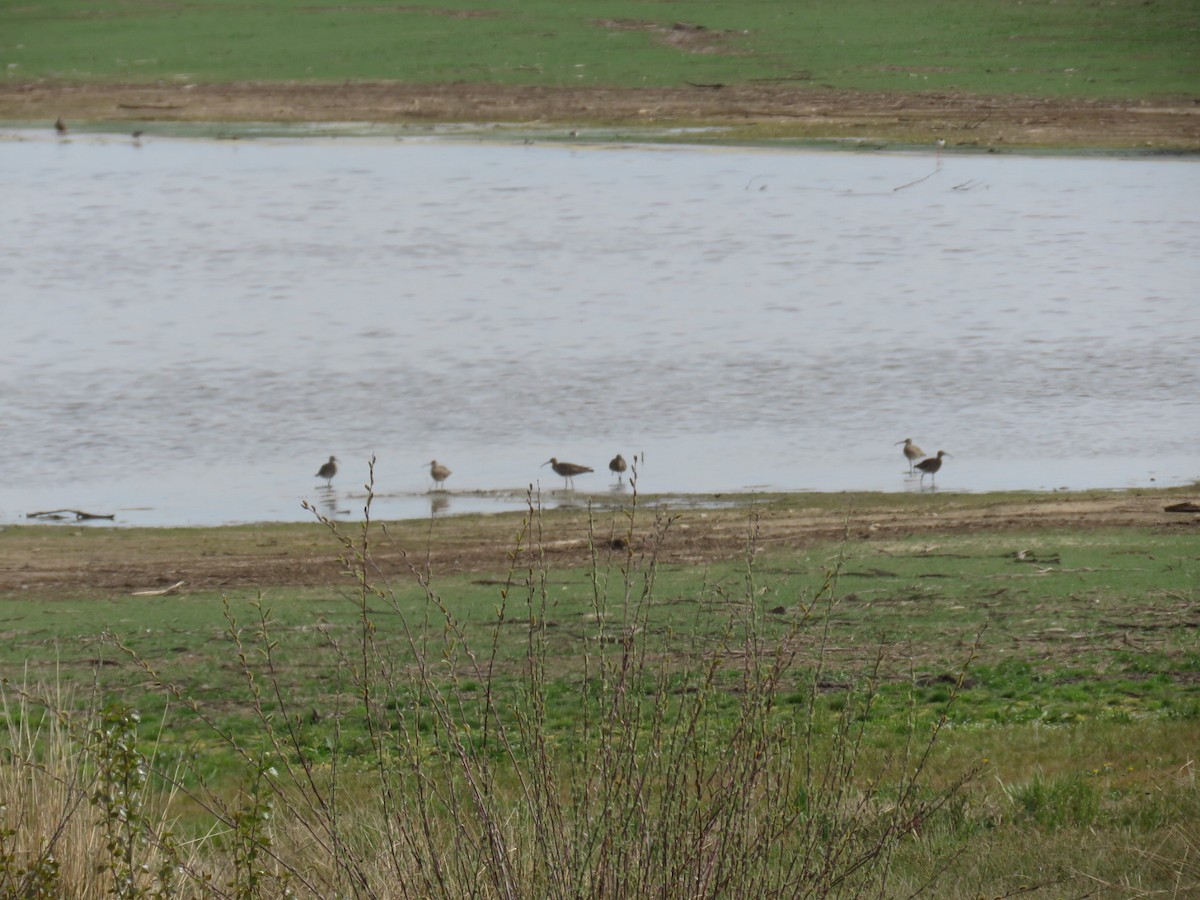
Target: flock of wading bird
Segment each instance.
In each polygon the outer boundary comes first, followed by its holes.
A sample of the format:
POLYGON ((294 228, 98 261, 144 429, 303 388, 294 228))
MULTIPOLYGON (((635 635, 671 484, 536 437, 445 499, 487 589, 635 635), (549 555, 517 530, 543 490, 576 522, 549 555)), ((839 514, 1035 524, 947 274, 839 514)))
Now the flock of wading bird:
MULTIPOLYGON (((927 457, 922 449, 908 437, 894 445, 903 444, 902 452, 909 465, 909 475, 920 472, 920 482, 922 486, 926 476, 930 476, 932 484, 936 484, 936 473, 941 469, 943 457, 952 455, 940 449, 935 456, 927 457)), ((564 478, 566 490, 574 490, 574 476, 595 472, 593 468, 583 465, 559 460, 554 456, 541 465, 549 465, 557 475, 564 478)), ((444 483, 453 472, 435 459, 429 463, 429 474, 434 484, 433 489, 444 489, 444 483)), ((314 476, 326 480, 326 487, 330 488, 338 469, 338 459, 331 455, 314 476)), ((609 463, 608 468, 621 482, 628 467, 627 462, 619 452, 609 463)))
MULTIPOLYGON (((541 465, 550 465, 555 473, 564 478, 567 489, 574 489, 574 476, 595 472, 591 467, 569 462, 562 462, 553 457, 541 465)), ((435 459, 429 463, 429 473, 434 483, 434 489, 442 489, 444 483, 452 473, 450 469, 435 459)), ((331 455, 314 476, 325 479, 327 488, 331 487, 332 480, 338 470, 338 459, 331 455)), ((623 481, 624 474, 628 468, 627 462, 619 452, 609 463, 609 471, 616 475, 619 481, 623 481)))

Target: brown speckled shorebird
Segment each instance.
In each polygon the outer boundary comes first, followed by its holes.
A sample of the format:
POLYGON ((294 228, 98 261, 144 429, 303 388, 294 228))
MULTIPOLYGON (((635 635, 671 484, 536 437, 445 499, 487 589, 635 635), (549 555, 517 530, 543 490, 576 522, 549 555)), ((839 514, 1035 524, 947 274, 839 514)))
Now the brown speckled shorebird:
POLYGON ((62 117, 58 117, 55 122, 54 126, 57 133, 61 136, 67 133, 68 129, 66 124, 62 117))
POLYGON ((621 454, 617 454, 609 463, 609 468, 612 473, 617 474, 619 481, 623 481, 623 474, 627 469, 627 463, 621 454))
POLYGON ((940 469, 942 465, 942 457, 951 455, 940 449, 935 457, 927 458, 916 464, 916 468, 922 472, 921 479, 922 483, 925 476, 929 475, 934 482, 936 474, 940 469))
POLYGON ((321 466, 314 477, 323 478, 327 480, 327 487, 331 487, 331 480, 338 472, 337 459, 331 455, 328 461, 321 466))
POLYGON ((564 478, 568 489, 573 489, 573 479, 576 475, 594 472, 592 468, 585 466, 568 462, 560 462, 553 457, 541 466, 550 465, 556 474, 564 478))
POLYGON ((925 455, 923 450, 918 446, 914 444, 911 438, 906 438, 902 441, 896 442, 896 445, 903 444, 903 453, 909 464, 909 475, 913 474, 914 464, 925 455))
POLYGON ((438 463, 436 459, 431 461, 430 466, 430 476, 435 483, 435 487, 441 487, 443 482, 452 474, 451 470, 444 465, 438 463))

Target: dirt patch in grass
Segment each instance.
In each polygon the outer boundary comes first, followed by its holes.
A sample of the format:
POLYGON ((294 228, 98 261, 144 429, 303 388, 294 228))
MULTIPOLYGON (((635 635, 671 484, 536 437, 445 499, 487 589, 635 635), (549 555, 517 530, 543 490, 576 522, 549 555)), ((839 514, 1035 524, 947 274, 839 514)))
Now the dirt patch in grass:
MULTIPOLYGON (((1152 102, 991 97, 952 93, 875 93, 778 82, 747 85, 698 84, 669 89, 631 89, 453 84, 347 83, 343 84, 258 83, 202 84, 61 84, 36 82, 0 84, 0 120, 45 121, 49 128, 56 118, 97 122, 311 122, 356 121, 383 123, 522 123, 539 126, 629 128, 707 125, 730 127, 732 136, 747 139, 857 139, 918 143, 944 139, 951 147, 1086 147, 1200 151, 1200 100, 1189 97, 1152 102)), ((670 38, 698 41, 707 47, 719 34, 686 28, 671 31, 670 38)))
POLYGON ((652 33, 658 42, 692 53, 702 53, 721 52, 724 41, 732 32, 709 29, 705 26, 682 22, 676 22, 670 26, 663 26, 655 22, 631 19, 599 19, 594 23, 600 27, 623 31, 646 31, 652 33))
MULTIPOLYGON (((785 550, 846 537, 851 543, 913 538, 928 539, 930 554, 936 554, 939 536, 1046 528, 1093 529, 1129 528, 1200 532, 1200 515, 1165 512, 1184 495, 1177 491, 1157 492, 1078 495, 891 497, 887 495, 827 495, 764 500, 752 506, 659 512, 674 517, 658 556, 662 562, 699 565, 745 556, 752 526, 763 551, 785 550)), ((101 596, 164 588, 183 580, 187 593, 278 586, 318 586, 351 583, 337 557, 340 549, 323 527, 315 523, 203 529, 117 529, 105 527, 49 526, 12 527, 0 534, 0 596, 101 596)), ((526 515, 509 514, 394 523, 372 537, 373 557, 385 572, 403 571, 407 564, 440 576, 464 573, 503 577, 515 552, 519 570, 528 566, 529 536, 518 551, 517 538, 526 515)), ((535 525, 542 530, 537 549, 555 569, 588 565, 591 558, 588 512, 578 509, 545 511, 535 525)), ((640 510, 631 533, 623 509, 592 513, 599 554, 650 554, 656 528, 653 508, 640 510)), ((344 525, 346 535, 357 535, 358 524, 344 525)))

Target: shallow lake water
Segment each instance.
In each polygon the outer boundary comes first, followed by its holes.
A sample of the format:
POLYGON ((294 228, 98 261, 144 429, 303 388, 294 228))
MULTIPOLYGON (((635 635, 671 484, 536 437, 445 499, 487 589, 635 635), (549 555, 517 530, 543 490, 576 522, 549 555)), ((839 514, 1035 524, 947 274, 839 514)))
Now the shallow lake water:
POLYGON ((532 484, 549 504, 570 499, 545 461, 552 456, 592 466, 575 495, 614 496, 607 460, 642 453, 638 490, 650 494, 920 489, 894 443, 905 438, 952 454, 936 477, 938 491, 1116 488, 1187 483, 1200 477, 1200 164, 1193 160, 1048 157, 336 138, 228 141, 0 132, 0 278, 4 318, 0 340, 0 415, 7 472, 0 490, 0 523, 58 507, 116 514, 118 524, 176 525, 307 519, 301 500, 349 518, 361 514, 368 458, 376 457, 377 518, 513 509, 532 484), (444 497, 428 495, 427 463, 435 457, 453 469, 444 497), (313 474, 331 453, 343 463, 330 491, 313 474))

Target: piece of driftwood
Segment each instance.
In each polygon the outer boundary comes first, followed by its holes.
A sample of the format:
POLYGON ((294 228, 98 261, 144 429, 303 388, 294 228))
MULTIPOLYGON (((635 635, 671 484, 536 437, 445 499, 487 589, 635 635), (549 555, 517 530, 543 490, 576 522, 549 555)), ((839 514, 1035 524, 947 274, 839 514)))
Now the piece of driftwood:
POLYGON ((57 510, 43 511, 25 514, 27 518, 62 518, 64 514, 70 513, 75 516, 76 521, 95 519, 100 519, 115 520, 115 514, 95 514, 73 509, 59 509, 57 510))
POLYGON ((166 588, 155 590, 149 590, 133 592, 131 596, 165 596, 172 595, 178 592, 185 582, 181 580, 166 588))
POLYGON ((1181 513, 1200 513, 1200 503, 1192 501, 1186 501, 1167 506, 1164 508, 1166 512, 1181 513))

